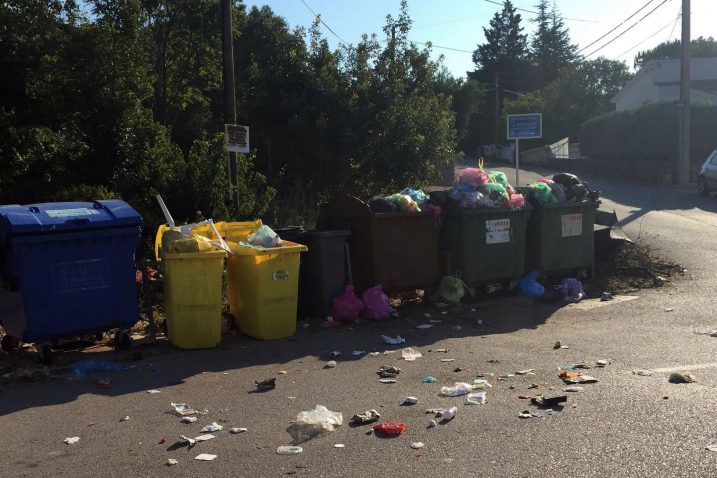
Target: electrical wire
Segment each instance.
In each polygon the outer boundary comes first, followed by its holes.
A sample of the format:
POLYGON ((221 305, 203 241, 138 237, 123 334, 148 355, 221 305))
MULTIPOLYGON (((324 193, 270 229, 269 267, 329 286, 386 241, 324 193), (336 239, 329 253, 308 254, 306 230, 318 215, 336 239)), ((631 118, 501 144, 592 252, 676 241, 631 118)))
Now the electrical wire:
MULTIPOLYGON (((460 49, 449 47, 442 46, 431 43, 430 44, 430 46, 434 48, 449 50, 458 52, 471 53, 471 55, 474 51, 460 49)), ((415 41, 411 40, 407 40, 411 43, 427 46, 429 45, 429 43, 415 41)))
POLYGON ((337 38, 345 44, 348 45, 348 42, 347 42, 341 37, 330 27, 321 19, 320 15, 315 12, 305 1, 306 0, 300 0, 313 15, 318 18, 320 23, 325 27, 337 38))
MULTIPOLYGON (((574 18, 566 17, 562 17, 563 20, 567 20, 574 21, 590 23, 599 23, 594 20, 590 20, 574 18)), ((525 12, 533 14, 539 14, 539 12, 534 11, 521 8, 517 7, 512 7, 516 10, 525 12)), ((492 4, 503 6, 504 4, 501 2, 493 0, 483 0, 492 4)))
POLYGON ((682 8, 681 6, 677 17, 673 26, 673 28, 668 39, 668 43, 669 42, 672 40, 672 36, 676 27, 676 26, 682 15, 682 8))
POLYGON ((650 4, 656 0, 649 0, 648 2, 615 27, 603 35, 587 45, 580 49, 577 53, 580 53, 601 40, 616 30, 626 22, 635 16, 641 11, 646 8, 650 4))
MULTIPOLYGON (((654 37, 660 33, 672 24, 674 24, 672 20, 649 36, 645 38, 635 45, 622 53, 614 57, 619 59, 619 58, 632 51, 650 39, 654 37)), ((676 18, 679 19, 679 14, 676 18)))
POLYGON ((446 21, 439 22, 425 25, 413 26, 412 25, 411 30, 421 29, 436 26, 454 23, 471 19, 481 18, 490 16, 493 14, 483 14, 481 15, 474 15, 446 21))
POLYGON ((592 55, 601 50, 615 41, 636 26, 655 11, 670 0, 663 0, 662 3, 658 4, 654 9, 649 12, 639 20, 625 30, 621 33, 609 41, 585 56, 586 58, 592 55))

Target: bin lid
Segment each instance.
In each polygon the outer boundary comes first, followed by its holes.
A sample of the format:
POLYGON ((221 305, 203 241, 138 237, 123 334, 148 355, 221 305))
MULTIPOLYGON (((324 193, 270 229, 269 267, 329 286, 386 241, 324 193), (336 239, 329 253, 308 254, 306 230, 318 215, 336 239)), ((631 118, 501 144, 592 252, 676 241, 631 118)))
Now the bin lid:
POLYGON ((128 226, 138 226, 142 224, 142 218, 132 207, 122 200, 105 200, 90 202, 63 202, 22 205, 14 205, 0 206, 0 238, 7 235, 28 234, 48 232, 66 232, 91 229, 97 229, 128 226))

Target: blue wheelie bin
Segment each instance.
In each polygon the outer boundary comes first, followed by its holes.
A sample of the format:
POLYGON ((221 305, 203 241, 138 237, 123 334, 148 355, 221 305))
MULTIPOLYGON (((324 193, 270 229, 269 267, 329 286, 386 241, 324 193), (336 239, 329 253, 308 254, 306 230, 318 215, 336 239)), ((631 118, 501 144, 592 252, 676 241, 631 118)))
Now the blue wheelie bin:
POLYGON ((6 333, 2 343, 3 349, 13 348, 19 341, 36 343, 42 358, 49 360, 50 342, 61 338, 74 337, 117 329, 116 345, 127 348, 130 344, 129 328, 139 319, 136 292, 134 252, 141 232, 142 218, 132 207, 120 200, 74 202, 0 206, 0 322, 6 333))

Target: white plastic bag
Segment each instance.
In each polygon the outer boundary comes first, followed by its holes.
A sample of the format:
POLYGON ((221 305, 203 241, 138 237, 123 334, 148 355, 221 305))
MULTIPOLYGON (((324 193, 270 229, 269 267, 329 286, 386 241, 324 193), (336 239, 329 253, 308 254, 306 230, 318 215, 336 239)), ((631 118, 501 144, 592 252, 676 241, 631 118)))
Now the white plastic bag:
POLYGON ((418 358, 422 357, 422 354, 418 351, 414 349, 409 347, 410 348, 404 348, 402 351, 402 358, 406 361, 414 361, 418 358))
POLYGON ((248 243, 254 246, 264 247, 266 248, 277 247, 281 245, 282 241, 276 232, 272 230, 269 226, 261 225, 254 233, 249 235, 247 239, 248 243))
POLYGON ((476 393, 470 393, 466 396, 465 405, 481 405, 486 403, 487 399, 486 392, 478 392, 476 393))
POLYGON ((473 389, 472 385, 467 383, 457 382, 451 387, 445 386, 440 388, 440 395, 454 397, 465 395, 471 392, 473 389))
POLYGON ((321 436, 334 431, 335 427, 342 425, 343 421, 342 413, 338 412, 332 412, 322 405, 317 405, 314 410, 304 411, 300 412, 292 424, 287 431, 291 434, 294 439, 293 444, 301 443, 313 438, 321 436))

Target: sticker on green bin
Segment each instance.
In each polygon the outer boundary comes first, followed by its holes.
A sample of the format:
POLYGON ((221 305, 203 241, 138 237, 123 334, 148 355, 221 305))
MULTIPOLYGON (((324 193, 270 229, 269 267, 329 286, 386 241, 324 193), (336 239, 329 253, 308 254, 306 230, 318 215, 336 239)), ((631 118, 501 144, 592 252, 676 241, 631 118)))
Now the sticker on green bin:
POLYGON ((509 243, 511 239, 510 232, 510 219, 500 219, 496 220, 486 220, 486 244, 490 244, 509 243))
POLYGON ((581 236, 583 232, 582 214, 568 214, 566 215, 562 215, 562 237, 568 237, 581 236))
POLYGON ((275 281, 285 281, 289 279, 289 271, 287 270, 277 270, 272 273, 272 280, 275 281))

